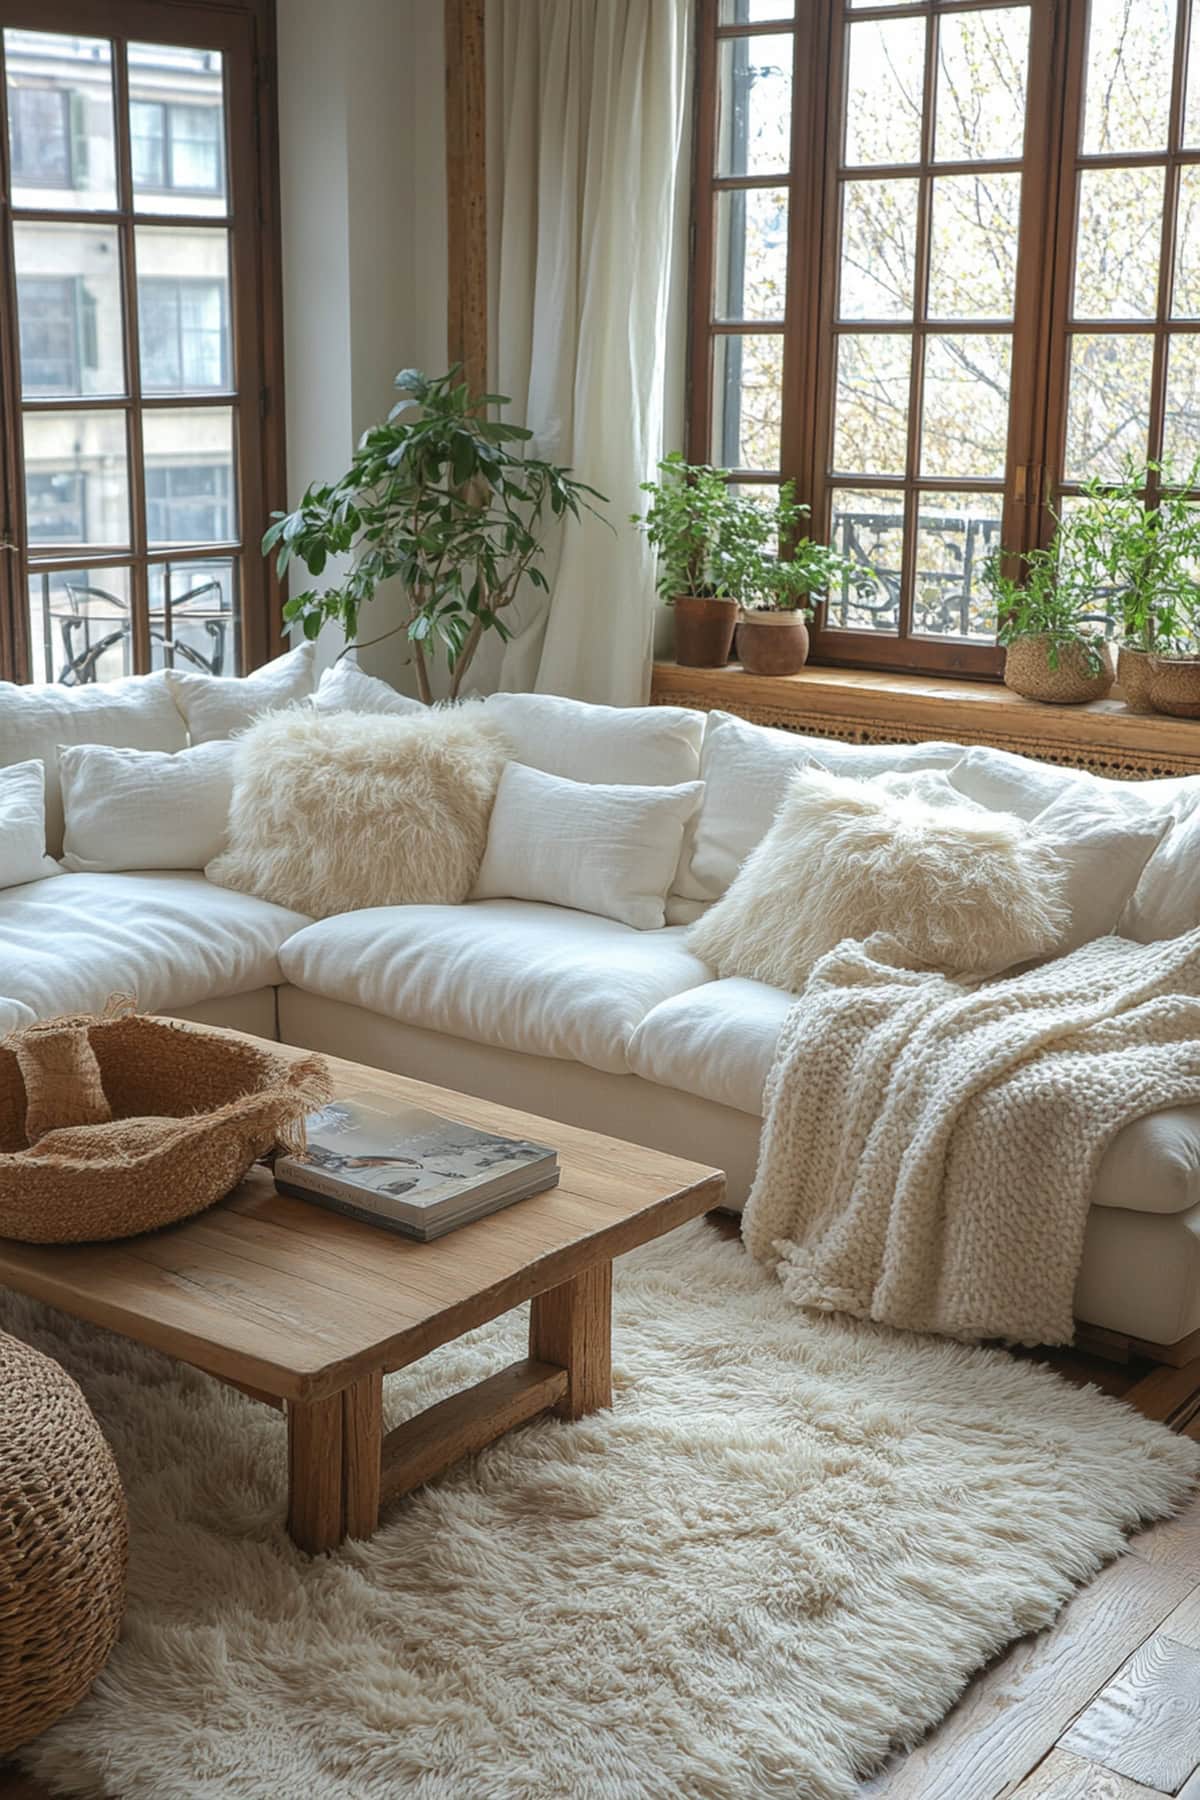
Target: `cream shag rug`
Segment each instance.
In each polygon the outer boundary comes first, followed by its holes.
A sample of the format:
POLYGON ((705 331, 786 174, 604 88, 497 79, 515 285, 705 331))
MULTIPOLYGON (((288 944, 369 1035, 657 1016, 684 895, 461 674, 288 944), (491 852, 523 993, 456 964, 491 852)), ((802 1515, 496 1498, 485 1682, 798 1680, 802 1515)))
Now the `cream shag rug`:
MULTIPOLYGON (((1031 1363, 875 1326, 801 1314, 740 1248, 699 1223, 621 1261, 616 1277, 616 1408, 573 1425, 548 1420, 523 1429, 390 1512, 374 1541, 310 1562, 282 1534, 285 1433, 280 1416, 156 1355, 6 1296, 0 1323, 61 1358, 81 1381, 117 1453, 131 1502, 130 1606, 121 1644, 89 1700, 24 1756, 28 1770, 71 1793, 139 1800, 596 1800, 842 1799, 894 1744, 911 1744, 945 1712, 972 1672, 1012 1637, 1047 1623, 1075 1587, 1121 1550, 1125 1530, 1177 1508, 1189 1492, 1200 1450, 1094 1391, 1077 1391, 1031 1363)), ((524 1352, 520 1313, 453 1345, 387 1384, 392 1421, 524 1352)))

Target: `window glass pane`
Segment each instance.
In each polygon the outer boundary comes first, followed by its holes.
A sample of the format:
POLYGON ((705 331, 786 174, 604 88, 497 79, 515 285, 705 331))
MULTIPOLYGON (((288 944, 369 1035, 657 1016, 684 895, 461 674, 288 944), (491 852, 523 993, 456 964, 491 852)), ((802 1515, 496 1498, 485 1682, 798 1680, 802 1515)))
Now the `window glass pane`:
POLYGON ((1163 452, 1164 460, 1172 466, 1180 479, 1186 478, 1200 457, 1200 337, 1188 334, 1178 334, 1171 337, 1168 350, 1163 452))
POLYGON ((1185 106, 1183 128, 1183 142, 1186 147, 1194 148, 1200 145, 1200 12, 1193 7, 1190 25, 1190 44, 1186 73, 1185 106))
POLYGON ((1165 150, 1168 138, 1177 0, 1090 0, 1086 72, 1083 148, 1086 153, 1165 150))
POLYGON ((839 315, 843 319, 875 319, 912 318, 913 308, 918 182, 914 179, 853 180, 842 183, 842 226, 839 315))
POLYGON ((841 335, 838 340, 833 467, 843 473, 899 475, 905 474, 912 343, 908 333, 851 333, 841 335))
POLYGON ((873 632, 893 636, 897 634, 903 553, 904 495, 888 491, 834 488, 831 507, 831 543, 847 557, 872 571, 870 588, 863 592, 847 579, 829 593, 825 622, 832 628, 873 632))
POLYGON ((785 313, 788 239, 788 202, 785 188, 720 191, 717 196, 715 257, 716 279, 716 317, 729 320, 782 319, 785 313))
POLYGON ((132 42, 128 47, 131 145, 135 207, 140 213, 166 212, 218 217, 226 212, 225 131, 222 57, 220 52, 132 42))
POLYGON ((1172 311, 1174 317, 1184 319, 1200 319, 1200 167, 1189 165, 1180 168, 1173 302, 1172 311))
POLYGON ((1163 168, 1084 170, 1080 176, 1074 304, 1074 316, 1080 319, 1153 318, 1156 314, 1161 240, 1164 175, 1163 168))
POLYGON ((723 25, 748 24, 780 20, 794 17, 795 0, 720 0, 718 16, 718 22, 723 25))
POLYGON ((1021 176, 1013 172, 943 177, 933 180, 928 315, 936 319, 1005 319, 1013 317, 1021 198, 1021 176))
POLYGON ((217 391, 231 387, 228 281, 228 235, 222 230, 140 226, 135 235, 142 385, 146 392, 217 391))
POLYGON ((916 634, 994 642, 998 624, 993 603, 982 586, 981 573, 989 553, 1000 544, 1003 502, 1002 494, 937 494, 925 492, 919 496, 916 547, 916 568, 912 628, 916 634))
POLYGON ((175 667, 188 672, 233 675, 240 670, 240 646, 235 561, 227 558, 150 564, 149 587, 153 667, 175 667))
POLYGON ((1091 477, 1118 478, 1127 459, 1143 462, 1147 456, 1149 407, 1154 338, 1139 334, 1076 334, 1071 340, 1069 391, 1064 478, 1069 481, 1085 481, 1091 477))
POLYGON ((921 17, 890 20, 866 20, 850 25, 846 97, 845 162, 847 166, 912 163, 920 159, 923 102, 926 22, 921 17))
POLYGON ((143 433, 148 541, 152 546, 229 541, 236 537, 237 527, 233 477, 232 408, 212 407, 147 411, 143 417, 143 433))
POLYGON ((921 473, 926 476, 1003 479, 1005 471, 1010 396, 1012 339, 1008 334, 969 334, 929 336, 925 353, 921 473))
POLYGON ((113 209, 116 204, 111 44, 102 39, 7 28, 4 37, 13 199, 16 206, 80 210, 113 209))
POLYGON ((940 162, 1015 159, 1022 157, 1024 143, 1030 14, 1028 5, 944 15, 939 22, 935 117, 935 156, 940 162))
POLYGON ((793 37, 791 33, 721 39, 718 46, 718 73, 717 173, 721 175, 786 173, 790 160, 793 37))
POLYGON ((133 673, 133 656, 130 570, 124 566, 49 572, 32 569, 29 575, 30 640, 33 682, 57 681, 72 686, 115 679, 133 673))
POLYGON ((71 223, 15 222, 13 228, 16 269, 23 394, 36 397, 114 395, 124 392, 124 357, 119 243, 115 227, 71 223))
POLYGON ((23 429, 27 521, 30 546, 38 547, 77 545, 100 547, 126 546, 130 542, 125 414, 111 411, 70 412, 57 410, 24 415, 23 429))
POLYGON ((783 337, 779 334, 720 336, 714 344, 714 408, 712 461, 721 467, 772 470, 780 468, 783 337))

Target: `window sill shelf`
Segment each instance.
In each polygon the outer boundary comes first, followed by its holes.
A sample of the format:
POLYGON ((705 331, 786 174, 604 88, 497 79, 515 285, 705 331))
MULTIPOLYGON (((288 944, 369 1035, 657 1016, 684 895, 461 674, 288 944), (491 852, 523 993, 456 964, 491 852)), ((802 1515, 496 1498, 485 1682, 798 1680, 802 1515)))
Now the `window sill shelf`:
POLYGON ((1120 779, 1135 779, 1200 773, 1200 722, 1133 714, 1116 698, 1075 707, 1055 707, 1024 700, 1003 686, 940 677, 813 667, 793 676, 753 676, 736 664, 722 669, 694 669, 659 661, 653 671, 651 702, 730 712, 752 721, 803 733, 865 743, 939 740, 990 745, 1120 779))

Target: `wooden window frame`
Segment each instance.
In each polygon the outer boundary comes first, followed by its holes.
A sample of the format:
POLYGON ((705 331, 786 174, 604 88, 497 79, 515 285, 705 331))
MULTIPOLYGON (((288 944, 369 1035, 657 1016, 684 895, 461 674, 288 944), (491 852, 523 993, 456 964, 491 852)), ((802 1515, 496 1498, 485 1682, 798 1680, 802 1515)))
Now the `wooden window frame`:
POLYGON ((721 25, 717 0, 697 0, 696 85, 688 366, 687 445, 691 461, 709 461, 713 395, 713 342, 722 334, 763 328, 714 321, 715 194, 744 180, 714 176, 719 42, 726 37, 794 32, 790 172, 762 182, 789 190, 789 232, 782 388, 781 470, 730 472, 741 483, 794 479, 797 498, 811 506, 813 531, 828 534, 830 486, 860 486, 906 496, 899 629, 895 636, 834 628, 819 607, 812 633, 813 662, 998 679, 1004 654, 997 646, 910 633, 920 492, 1003 492, 1001 541, 1017 554, 1048 540, 1053 528, 1044 469, 1060 467, 1065 411, 1065 379, 1061 251, 1074 220, 1065 218, 1059 189, 1074 148, 1082 96, 1087 0, 1031 0, 1026 131, 1023 159, 958 165, 933 161, 934 93, 937 25, 944 14, 993 9, 996 0, 913 0, 907 5, 845 7, 844 0, 798 0, 793 19, 721 25), (914 310, 912 321, 845 321, 836 319, 847 26, 850 22, 928 17, 920 163, 855 169, 861 176, 902 176, 919 179, 914 310), (1005 322, 926 320, 933 177, 994 167, 1022 170, 1022 205, 1013 319, 1005 322), (1013 345, 1009 429, 1003 482, 921 476, 916 469, 926 334, 990 330, 1011 333, 1013 345), (832 475, 831 465, 837 338, 848 331, 899 331, 912 339, 906 473, 901 477, 832 475))
MULTIPOLYGON (((273 564, 258 553, 270 512, 286 504, 281 266, 274 0, 113 0, 100 19, 87 0, 0 0, 0 27, 216 49, 224 58, 226 136, 221 165, 232 184, 229 198, 231 351, 237 370, 236 403, 228 392, 142 396, 133 233, 138 225, 195 224, 188 216, 134 211, 126 59, 119 51, 113 65, 118 210, 88 213, 88 221, 116 228, 120 244, 126 393, 118 399, 44 400, 42 408, 123 412, 132 423, 138 412, 173 406, 235 406, 234 476, 239 532, 233 545, 149 547, 140 432, 131 428, 127 441, 131 543, 120 550, 37 556, 30 564, 25 518, 22 419, 25 403, 21 397, 15 266, 6 246, 11 243, 11 178, 7 133, 0 129, 0 395, 0 585, 0 678, 26 682, 32 673, 27 570, 130 568, 133 668, 146 671, 151 663, 149 592, 151 566, 238 557, 241 658, 247 672, 282 649, 282 590, 273 564)), ((72 220, 72 210, 20 208, 20 218, 72 220)), ((0 84, 4 79, 3 41, 0 37, 0 84)))

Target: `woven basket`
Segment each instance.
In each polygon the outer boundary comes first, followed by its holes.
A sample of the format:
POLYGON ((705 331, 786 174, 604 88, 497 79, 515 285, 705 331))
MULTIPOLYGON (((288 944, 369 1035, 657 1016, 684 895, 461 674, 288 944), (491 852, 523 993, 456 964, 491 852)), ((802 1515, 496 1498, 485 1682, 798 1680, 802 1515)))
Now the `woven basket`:
POLYGON ((40 1243, 120 1238, 160 1227, 205 1209, 233 1189, 257 1159, 278 1146, 303 1147, 303 1116, 327 1099, 332 1089, 326 1066, 317 1056, 292 1061, 240 1036, 128 1013, 45 1021, 10 1035, 0 1046, 0 1237, 40 1243))
POLYGON ((102 1669, 117 1638, 124 1608, 127 1553, 126 1506, 114 1459, 78 1387, 57 1364, 18 1341, 0 1335, 0 1391, 4 1395, 0 1427, 0 1757, 32 1739, 80 1702, 102 1669))
POLYGON ((1059 644, 1055 668, 1050 667, 1051 640, 1046 635, 1037 634, 1016 639, 1008 645, 1005 658, 1004 681, 1009 688, 1026 698, 1049 704, 1081 704, 1105 698, 1114 684, 1115 672, 1110 647, 1105 643, 1096 644, 1101 666, 1099 674, 1093 672, 1083 646, 1077 643, 1059 644))

